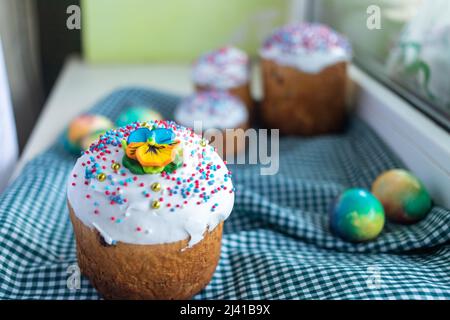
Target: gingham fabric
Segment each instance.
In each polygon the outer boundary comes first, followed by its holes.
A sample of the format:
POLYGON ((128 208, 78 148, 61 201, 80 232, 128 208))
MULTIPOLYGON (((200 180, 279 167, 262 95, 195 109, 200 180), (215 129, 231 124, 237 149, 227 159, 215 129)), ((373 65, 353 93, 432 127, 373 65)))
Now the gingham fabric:
MULTIPOLYGON (((450 299, 450 211, 435 206, 425 220, 411 226, 388 224, 377 241, 361 244, 353 244, 342 241, 329 232, 327 214, 331 201, 347 187, 369 187, 374 178, 384 170, 403 166, 374 134, 363 123, 354 119, 345 134, 310 138, 282 138, 280 144, 280 171, 275 176, 260 176, 259 166, 231 165, 237 190, 235 207, 225 226, 220 263, 210 284, 194 298, 202 299, 450 299)), ((17 179, 0 197, 0 299, 96 299, 100 297, 86 279, 82 278, 80 289, 69 289, 67 284, 76 260, 74 235, 67 211, 65 181, 76 159, 66 154, 59 143, 30 162, 17 179)), ((91 112, 103 114, 114 120, 122 109, 133 104, 150 104, 159 109, 165 117, 170 118, 179 98, 168 94, 137 88, 128 88, 113 93, 95 106, 91 112)))

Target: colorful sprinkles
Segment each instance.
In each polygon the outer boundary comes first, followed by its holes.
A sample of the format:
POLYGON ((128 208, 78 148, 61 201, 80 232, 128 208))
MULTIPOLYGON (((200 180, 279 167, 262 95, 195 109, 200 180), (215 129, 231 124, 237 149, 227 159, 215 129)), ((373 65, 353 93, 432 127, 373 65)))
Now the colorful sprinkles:
POLYGON ((351 55, 352 50, 350 42, 343 36, 334 31, 330 28, 322 24, 316 23, 300 23, 285 26, 275 30, 265 41, 263 45, 263 50, 269 50, 274 47, 285 53, 294 53, 298 51, 306 50, 308 52, 322 51, 327 52, 336 48, 341 48, 350 55, 351 55))

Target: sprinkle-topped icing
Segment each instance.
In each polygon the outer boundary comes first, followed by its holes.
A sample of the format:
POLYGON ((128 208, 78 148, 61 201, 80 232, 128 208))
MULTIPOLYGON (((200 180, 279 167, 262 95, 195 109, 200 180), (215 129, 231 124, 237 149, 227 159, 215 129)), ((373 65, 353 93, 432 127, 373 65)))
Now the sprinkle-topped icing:
POLYGON ((215 89, 227 90, 245 84, 249 78, 249 69, 248 65, 249 61, 247 54, 240 49, 230 46, 226 46, 209 52, 202 56, 194 63, 192 76, 195 84, 215 89))
POLYGON ((265 41, 260 51, 261 56, 266 59, 275 61, 279 64, 294 67, 306 72, 315 73, 319 72, 326 67, 337 63, 350 60, 352 55, 352 51, 350 43, 346 38, 324 25, 316 23, 300 23, 282 27, 274 31, 265 41))
POLYGON ((209 129, 214 128, 219 129, 236 128, 246 123, 248 119, 248 112, 246 107, 240 100, 224 91, 207 91, 205 92, 200 92, 184 99, 175 111, 175 120, 183 125, 189 127, 193 127, 195 121, 201 121, 204 129, 209 129))
POLYGON ((231 213, 234 202, 234 189, 231 179, 231 173, 213 148, 191 130, 170 121, 152 121, 147 123, 134 123, 122 128, 111 130, 102 135, 98 141, 90 146, 89 150, 84 151, 74 167, 68 180, 68 200, 78 218, 86 225, 97 230, 108 244, 114 245, 117 241, 134 244, 155 244, 168 243, 189 239, 189 246, 194 245, 202 239, 205 232, 213 229, 231 213), (158 172, 132 172, 125 159, 130 159, 143 168, 164 168, 158 172), (175 146, 170 153, 146 155, 148 150, 155 146, 167 148, 175 146), (127 155, 127 148, 136 143, 142 143, 135 150, 135 160, 127 155), (175 161, 177 162, 177 168, 164 169, 175 161), (136 155, 142 151, 142 158, 136 155))

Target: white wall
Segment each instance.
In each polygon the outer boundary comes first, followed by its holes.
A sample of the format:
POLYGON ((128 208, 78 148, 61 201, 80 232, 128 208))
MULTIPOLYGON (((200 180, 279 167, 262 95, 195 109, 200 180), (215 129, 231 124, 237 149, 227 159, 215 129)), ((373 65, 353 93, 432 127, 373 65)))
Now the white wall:
POLYGON ((4 59, 1 37, 0 38, 0 140, 1 144, 0 171, 0 193, 2 192, 6 185, 10 175, 12 172, 17 161, 18 151, 16 132, 12 110, 9 85, 7 80, 6 67, 4 59))
POLYGON ((11 99, 14 110, 18 132, 17 132, 19 147, 24 146, 38 116, 43 103, 43 99, 40 70, 40 59, 38 41, 38 27, 36 13, 36 0, 0 0, 0 35, 2 39, 4 59, 6 63, 6 67, 11 95, 11 99))

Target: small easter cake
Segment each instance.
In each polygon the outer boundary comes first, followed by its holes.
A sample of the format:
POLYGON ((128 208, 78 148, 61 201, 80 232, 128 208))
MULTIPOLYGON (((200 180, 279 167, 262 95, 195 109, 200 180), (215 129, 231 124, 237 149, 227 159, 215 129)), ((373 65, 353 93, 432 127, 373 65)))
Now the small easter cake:
POLYGON ((197 131, 203 132, 206 139, 212 141, 212 144, 220 155, 225 156, 228 154, 233 155, 241 151, 245 146, 245 142, 243 138, 244 132, 249 126, 249 115, 247 110, 241 101, 225 91, 203 91, 188 97, 181 101, 175 111, 175 121, 185 126, 194 128, 197 131), (197 124, 201 124, 201 128, 197 128, 197 124), (228 147, 227 142, 230 144, 228 147))
POLYGON ((346 68, 352 52, 351 47, 347 39, 324 25, 318 24, 300 23, 282 27, 274 31, 265 41, 260 51, 260 55, 262 59, 262 72, 264 96, 262 104, 262 118, 269 127, 279 128, 281 133, 289 134, 314 135, 328 133, 340 130, 343 126, 346 114, 346 85, 347 79, 346 68))
POLYGON ((144 123, 136 122, 127 126, 108 131, 86 150, 77 161, 68 179, 68 206, 76 238, 78 263, 82 272, 103 297, 109 299, 189 299, 208 284, 219 262, 223 222, 231 213, 234 203, 234 189, 228 169, 213 147, 192 131, 171 121, 151 121, 144 123))
POLYGON ((198 91, 211 90, 222 90, 226 91, 242 100, 251 113, 253 109, 253 100, 250 92, 249 59, 246 53, 236 47, 230 46, 224 46, 224 47, 208 52, 201 56, 194 64, 192 74, 192 78, 195 86, 198 91))

